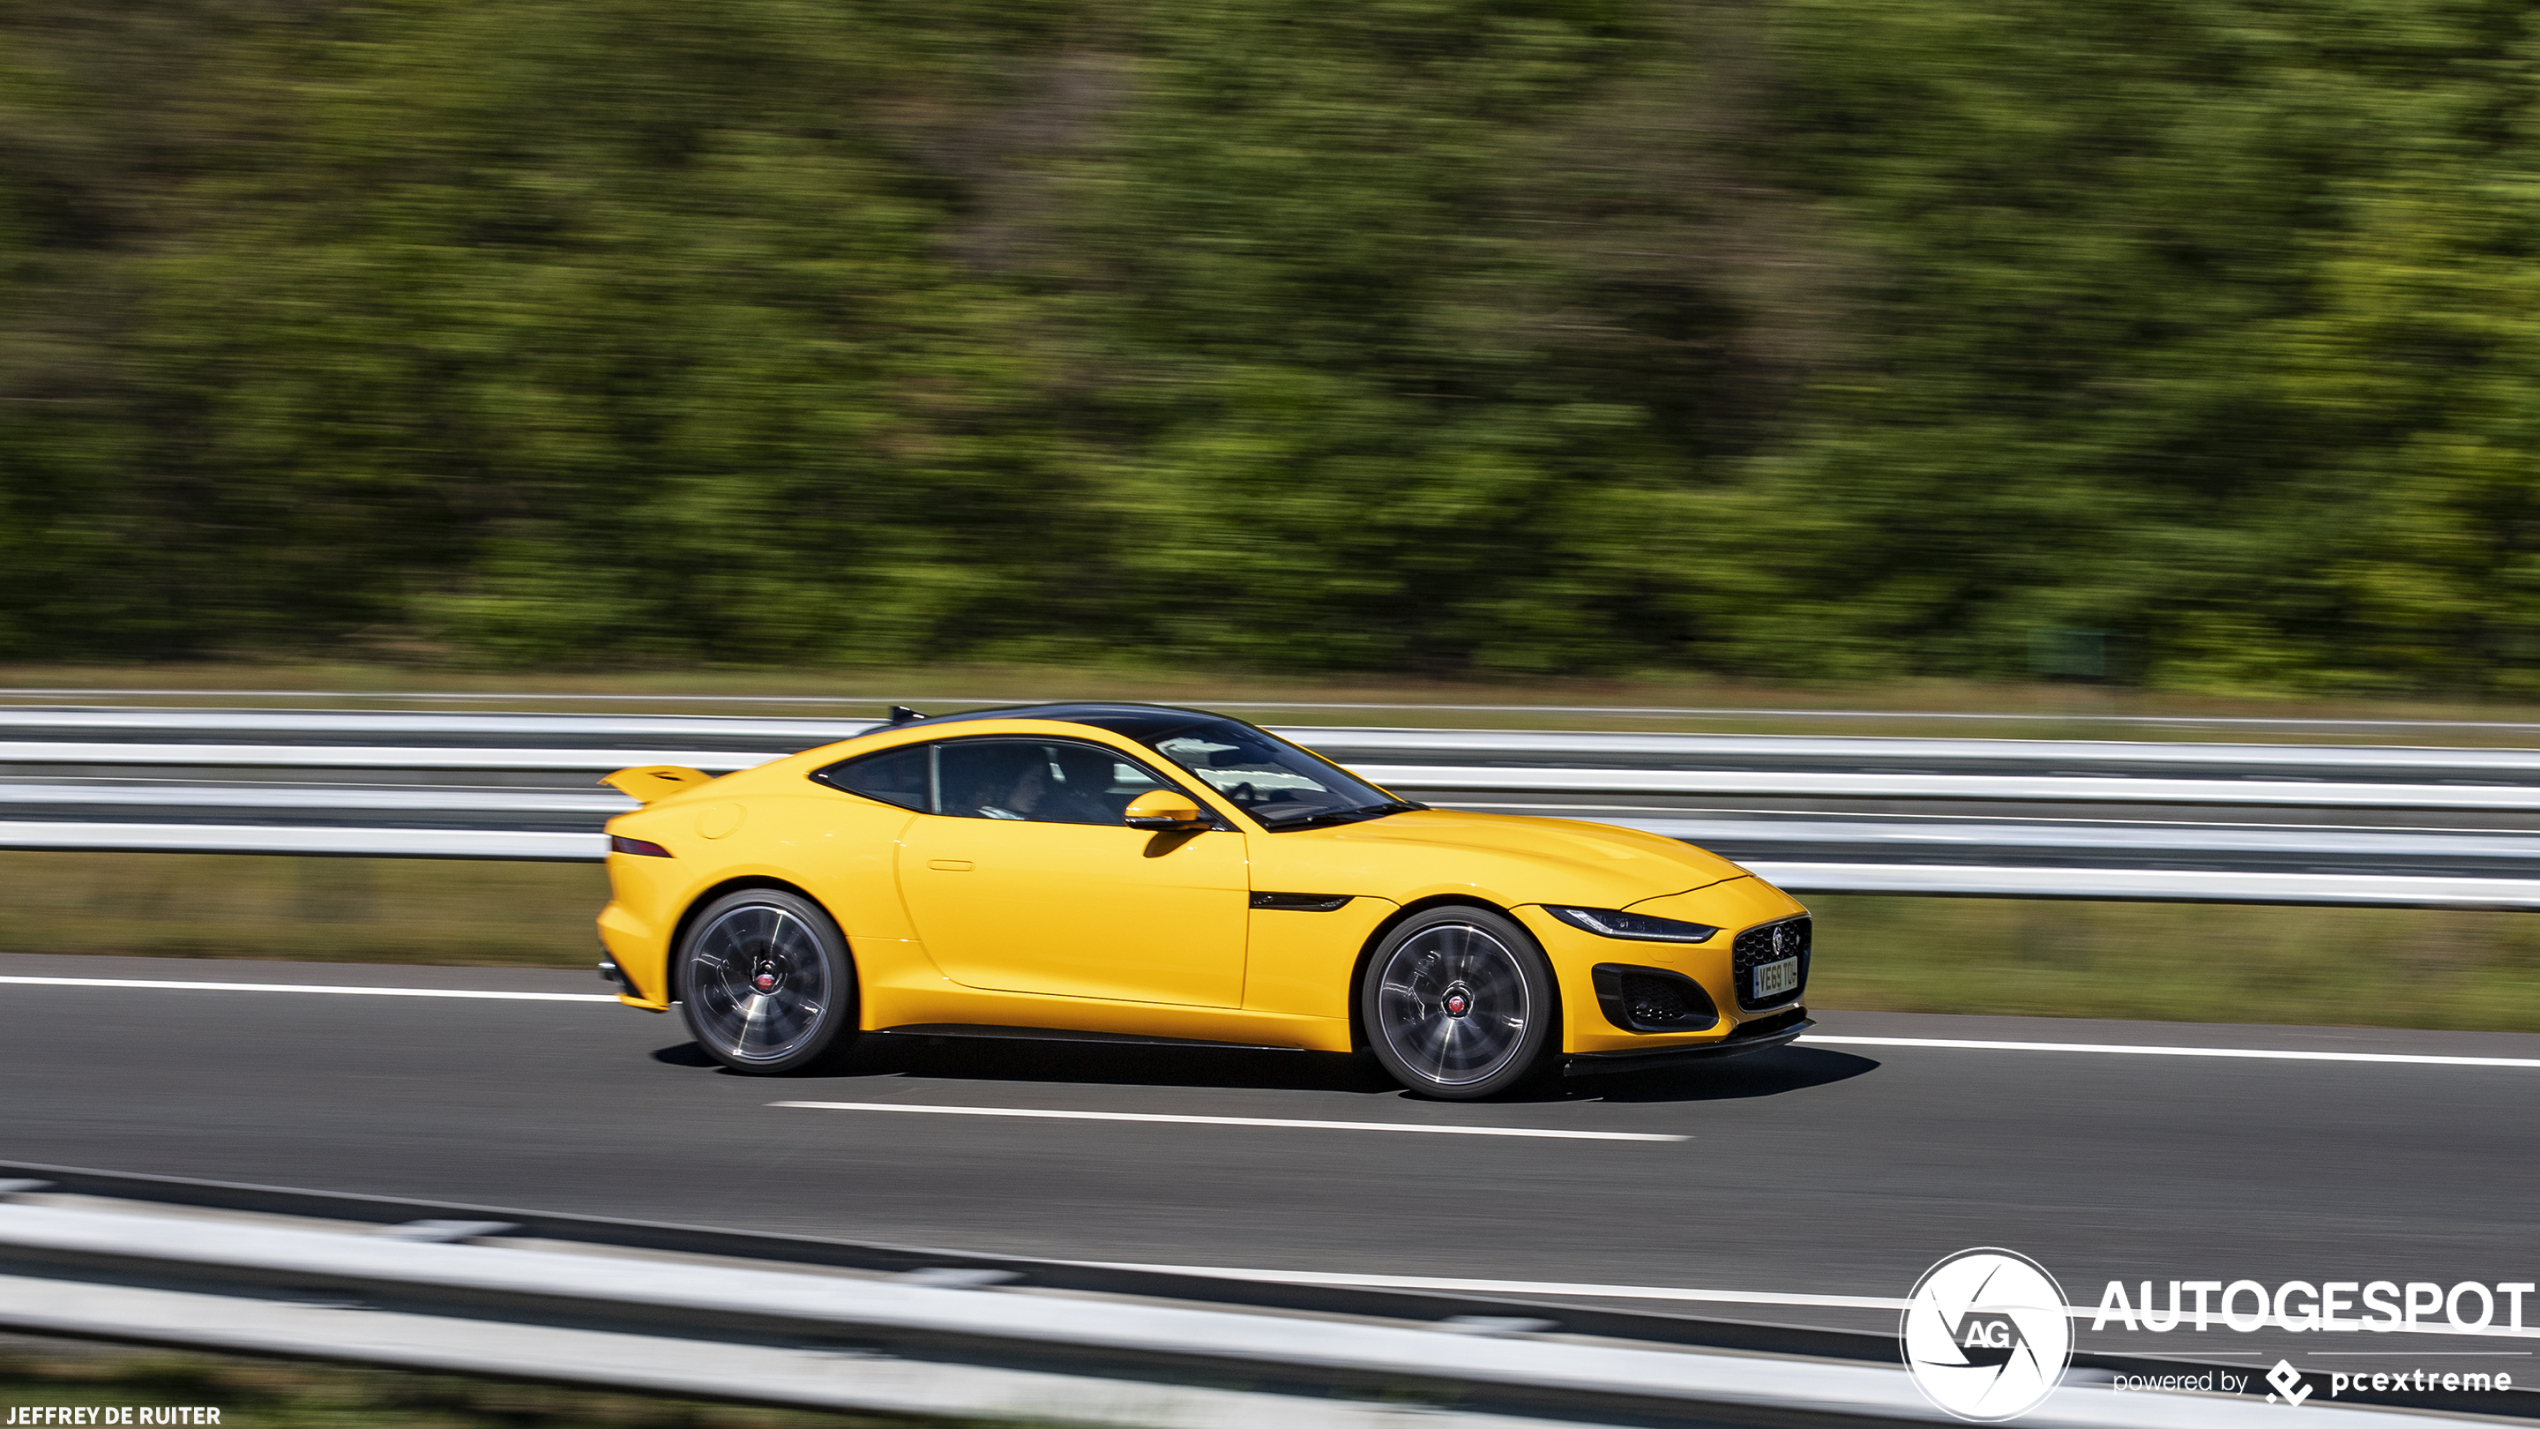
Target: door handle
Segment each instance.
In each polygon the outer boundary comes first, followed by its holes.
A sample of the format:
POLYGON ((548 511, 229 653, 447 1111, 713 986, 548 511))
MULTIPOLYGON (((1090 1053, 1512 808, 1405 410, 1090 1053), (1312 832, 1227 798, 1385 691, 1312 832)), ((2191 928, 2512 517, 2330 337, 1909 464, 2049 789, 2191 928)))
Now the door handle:
POLYGON ((942 871, 971 871, 974 866, 972 860, 956 859, 934 859, 929 862, 930 869, 942 871))

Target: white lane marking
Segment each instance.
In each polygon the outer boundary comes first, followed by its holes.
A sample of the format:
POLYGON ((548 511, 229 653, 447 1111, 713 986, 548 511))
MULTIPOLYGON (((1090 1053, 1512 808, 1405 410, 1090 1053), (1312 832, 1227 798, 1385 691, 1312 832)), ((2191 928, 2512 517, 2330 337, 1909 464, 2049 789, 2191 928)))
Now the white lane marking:
POLYGON ((1457 1125, 1196 1115, 829 1101, 777 1101, 767 1105, 786 1108, 1044 1119, 1209 1125, 1552 1139, 1651 1142, 1680 1142, 1692 1139, 1689 1135, 1536 1128, 1462 1126, 1457 1125))
POLYGON ((615 994, 538 992, 193 981, 22 976, 0 976, 0 984, 55 986, 323 994, 366 996, 617 1003, 615 994))
POLYGON ((2475 1057, 2471 1056, 2110 1044, 1848 1036, 1810 1034, 1796 1040, 1799 1044, 1885 1046, 1980 1050, 2029 1051, 2125 1055, 2489 1067, 2540 1068, 2540 1058, 2475 1057))

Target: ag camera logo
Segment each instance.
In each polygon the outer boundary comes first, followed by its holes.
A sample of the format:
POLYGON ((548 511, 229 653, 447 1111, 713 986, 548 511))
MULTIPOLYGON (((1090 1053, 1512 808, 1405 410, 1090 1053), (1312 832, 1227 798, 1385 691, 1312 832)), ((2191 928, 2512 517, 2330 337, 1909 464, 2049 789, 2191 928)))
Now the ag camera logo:
POLYGON ((2007 1250, 1977 1247, 1949 1256, 1928 1270, 1915 1286, 1902 1317, 1900 1333, 1911 1378, 1936 1409, 1974 1423, 2012 1420, 2037 1407, 2058 1386, 2072 1358, 2073 1336, 2061 1287, 2039 1263, 2007 1250))

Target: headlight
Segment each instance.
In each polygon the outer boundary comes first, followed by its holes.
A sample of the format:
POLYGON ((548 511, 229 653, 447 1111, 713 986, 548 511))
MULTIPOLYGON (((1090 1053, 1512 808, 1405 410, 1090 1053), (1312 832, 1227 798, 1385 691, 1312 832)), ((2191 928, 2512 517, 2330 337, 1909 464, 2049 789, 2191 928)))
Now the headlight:
POLYGON ((1676 943, 1702 943, 1720 931, 1712 926, 1615 910, 1568 907, 1545 905, 1545 911, 1563 922, 1601 936, 1620 939, 1676 943))

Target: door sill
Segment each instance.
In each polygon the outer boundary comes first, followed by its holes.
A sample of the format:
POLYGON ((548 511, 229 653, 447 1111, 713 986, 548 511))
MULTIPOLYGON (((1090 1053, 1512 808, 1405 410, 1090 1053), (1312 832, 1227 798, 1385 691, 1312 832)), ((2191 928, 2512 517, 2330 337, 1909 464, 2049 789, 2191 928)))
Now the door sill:
POLYGON ((1134 1034, 1032 1027, 952 1023, 906 1024, 877 1030, 872 1035, 918 1037, 946 1037, 1225 1050, 1301 1052, 1299 1047, 1201 1039, 1172 1038, 1134 1034))

